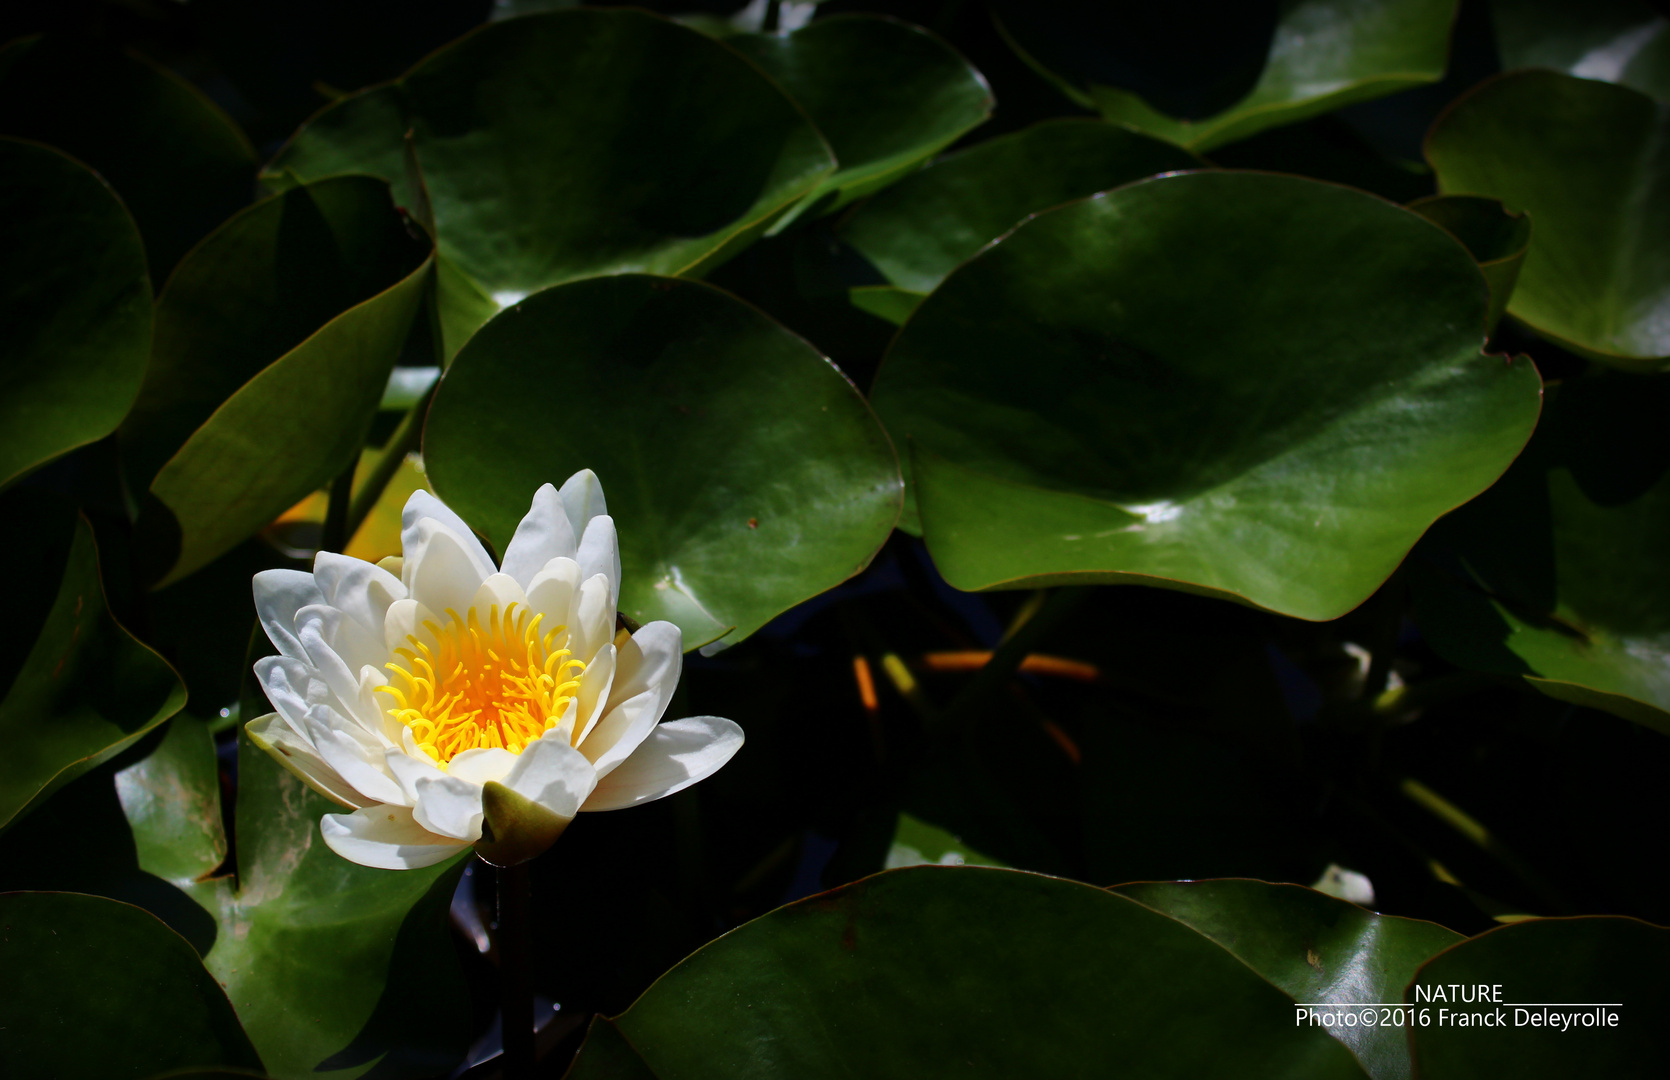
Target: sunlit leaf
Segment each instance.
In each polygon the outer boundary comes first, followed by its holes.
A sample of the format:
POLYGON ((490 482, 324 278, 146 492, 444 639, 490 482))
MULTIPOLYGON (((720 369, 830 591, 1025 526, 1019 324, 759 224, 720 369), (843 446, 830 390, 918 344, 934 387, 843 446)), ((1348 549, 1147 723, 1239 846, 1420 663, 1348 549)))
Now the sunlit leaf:
POLYGON ((1632 89, 1545 71, 1523 71, 1489 80, 1459 100, 1435 125, 1425 147, 1443 193, 1487 195, 1531 216, 1535 234, 1507 312, 1550 340, 1601 363, 1638 371, 1659 370, 1670 360, 1670 259, 1670 165, 1662 150, 1670 131, 1666 108, 1632 89))
POLYGON ((709 285, 643 275, 622 275, 577 282, 541 292, 494 319, 457 358, 436 392, 424 435, 424 460, 436 492, 503 550, 538 487, 589 467, 601 479, 619 534, 623 567, 621 610, 636 621, 667 619, 681 626, 687 650, 718 639, 741 640, 777 614, 862 570, 887 536, 899 511, 899 476, 887 437, 854 387, 807 343, 739 300, 709 285), (539 410, 526 407, 530 387, 549 395, 539 410))
POLYGON ((222 1065, 258 1070, 262 1065, 221 990, 187 942, 143 909, 103 897, 51 892, 0 893, 0 970, 5 971, 6 992, 0 995, 0 1067, 7 1077, 142 1077, 185 1067, 222 1065))
POLYGON ((205 722, 187 714, 174 717, 164 738, 146 758, 117 772, 114 778, 118 797, 133 833, 140 869, 181 886, 208 876, 220 866, 228 853, 221 814, 218 767, 213 739, 205 722))
POLYGON ((1549 68, 1576 76, 1628 85, 1662 101, 1670 100, 1670 20, 1644 0, 1586 0, 1576 4, 1563 0, 1491 0, 1490 8, 1503 68, 1549 68))
POLYGON ((58 151, 10 139, 0 139, 0 171, 7 181, 0 191, 0 322, 7 330, 0 360, 0 488, 64 452, 105 437, 117 427, 133 402, 144 374, 152 329, 151 294, 144 249, 132 218, 100 178, 58 151))
POLYGON ((909 444, 924 535, 939 569, 952 584, 969 590, 1077 581, 1144 583, 1218 595, 1303 618, 1332 619, 1371 595, 1435 518, 1475 495, 1499 476, 1528 438, 1539 408, 1539 379, 1530 362, 1481 355, 1488 292, 1478 269, 1461 244, 1417 215, 1348 188, 1261 174, 1201 172, 1138 183, 1039 215, 956 271, 919 308, 890 347, 873 391, 874 406, 898 444, 909 444))
POLYGON ((965 1078, 1101 1075, 1113 1061, 1133 1076, 1362 1077, 1350 1053, 1321 1030, 1293 1026, 1293 1000, 1204 936, 1125 897, 1070 881, 994 868, 921 867, 891 871, 777 910, 707 945, 666 974, 619 1018, 598 1021, 570 1077, 797 1078, 937 1075, 952 1061, 965 1078))

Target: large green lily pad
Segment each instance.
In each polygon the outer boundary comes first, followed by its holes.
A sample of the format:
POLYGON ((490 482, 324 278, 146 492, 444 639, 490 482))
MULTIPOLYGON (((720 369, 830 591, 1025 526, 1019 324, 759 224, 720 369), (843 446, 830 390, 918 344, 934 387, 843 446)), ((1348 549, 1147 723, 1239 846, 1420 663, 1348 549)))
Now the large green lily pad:
POLYGON ((390 202, 387 186, 371 177, 341 177, 287 191, 262 201, 227 222, 186 258, 159 298, 153 359, 138 400, 120 432, 124 463, 132 483, 155 497, 141 523, 160 549, 151 559, 153 576, 166 585, 209 563, 355 462, 393 366, 424 297, 429 269, 427 240, 414 235, 390 202))
POLYGON ((981 74, 945 42, 923 29, 894 19, 864 15, 842 15, 818 20, 789 34, 745 34, 728 37, 725 42, 758 64, 802 106, 830 144, 840 166, 807 197, 808 205, 832 196, 818 208, 829 212, 888 185, 989 117, 996 100, 981 74))
POLYGON ((203 963, 221 984, 271 1075, 281 1078, 352 1078, 377 1067, 377 1077, 426 1077, 446 1072, 459 1059, 468 1040, 470 1008, 447 928, 446 911, 468 853, 432 867, 405 871, 378 870, 348 862, 326 847, 318 829, 321 816, 342 808, 313 791, 240 735, 237 818, 237 879, 219 878, 187 889, 218 921, 218 934, 203 963))
POLYGON ((1670 962, 1670 930, 1628 918, 1604 917, 1529 920, 1489 931, 1436 955, 1421 968, 1403 996, 1426 1012, 1431 1022, 1413 1025, 1409 1038, 1417 1075, 1430 1080, 1512 1075, 1533 1080, 1576 1077, 1647 1078, 1662 1075, 1666 1046, 1662 1017, 1670 1006, 1670 986, 1662 976, 1670 962), (1455 986, 1499 986, 1502 1005, 1433 1003, 1432 993, 1440 987, 1453 996, 1455 986), (1474 1026, 1455 1020, 1456 1014, 1490 1017, 1491 1026, 1474 1026), (1522 1007, 1566 1003, 1583 1007, 1551 1009, 1522 1007), (1563 1023, 1549 1024, 1549 1018, 1566 1018, 1563 1023))
POLYGON ((1201 159, 1164 141, 1115 125, 1093 120, 1068 119, 1046 121, 947 156, 870 199, 840 224, 840 235, 898 287, 924 293, 933 291, 951 270, 1031 214, 1158 173, 1203 167, 1201 159))
POLYGON ((1198 120, 1183 120, 1163 113, 1129 90, 1098 84, 1074 86, 1057 77, 1054 81, 1081 103, 1098 110, 1108 120, 1126 124, 1200 152, 1251 136, 1257 132, 1442 79, 1447 64, 1450 29, 1457 0, 1284 0, 1263 71, 1250 93, 1223 112, 1198 120))
POLYGON ((1294 1026, 1292 999, 1202 935, 1129 899, 1079 883, 1009 870, 966 867, 918 867, 890 871, 776 910, 709 944, 668 972, 619 1018, 597 1022, 570 1075, 575 1080, 630 1076, 758 1078, 943 1075, 951 1062, 961 1077, 1100 1076, 1115 1062, 1134 1075, 1172 1077, 1211 1075, 1307 1077, 1363 1075, 1348 1051, 1320 1029, 1294 1026))
POLYGON ((1431 130, 1425 148, 1443 193, 1487 195, 1530 214, 1536 230, 1508 311, 1539 334, 1592 360, 1630 370, 1654 372, 1670 361, 1670 161, 1670 108, 1626 87, 1545 71, 1520 71, 1487 81, 1456 102, 1431 130))
POLYGON ((312 179, 345 172, 367 172, 397 184, 397 198, 416 205, 402 140, 410 129, 446 272, 440 279, 449 355, 492 313, 548 285, 593 275, 637 271, 687 275, 717 264, 825 179, 836 163, 818 131, 770 79, 725 45, 657 16, 633 10, 567 10, 516 18, 485 26, 428 57, 392 85, 346 98, 306 124, 269 166, 269 173, 312 179))
POLYGON ((63 453, 106 436, 122 421, 138 392, 149 352, 152 323, 150 284, 140 235, 121 202, 95 174, 56 150, 12 139, 0 139, 0 171, 7 179, 0 191, 0 322, 8 334, 0 362, 0 488, 63 453))
POLYGON ((250 199, 256 164, 254 152, 245 136, 225 114, 190 83, 138 55, 70 37, 34 37, 13 42, 0 51, 0 134, 32 139, 59 148, 98 172, 119 194, 143 233, 153 275, 159 283, 192 245, 250 199))
POLYGON ((1576 76, 1628 85, 1662 101, 1670 100, 1670 20, 1644 0, 1586 0, 1575 4, 1565 0, 1491 0, 1490 7, 1502 68, 1549 68, 1576 76))
POLYGON ((15 892, 0 895, 0 969, 5 971, 6 991, 0 998, 0 1070, 8 1077, 52 1077, 67 1080, 105 1080, 116 1077, 145 1077, 176 1069, 220 1065, 260 1070, 261 1063, 219 986, 184 939, 145 910, 110 899, 73 893, 15 892))
POLYGON ((1421 217, 1361 192, 1294 177, 1202 171, 1145 181, 1038 215, 956 271, 924 302, 894 341, 876 381, 873 403, 897 443, 912 446, 913 485, 929 550, 949 583, 968 590, 1073 582, 1144 583, 1217 595, 1310 620, 1335 618, 1374 592, 1435 518, 1476 495, 1500 475, 1529 437, 1538 413, 1540 381, 1529 360, 1481 355, 1488 294, 1479 270, 1461 244, 1421 217))
POLYGON ((139 868, 181 887, 206 878, 220 867, 228 852, 221 811, 218 765, 214 743, 207 722, 182 712, 173 718, 163 739, 149 755, 114 774, 115 789, 133 836, 139 868))
POLYGON ((807 343, 735 297, 706 284, 640 274, 578 281, 541 292, 492 320, 458 356, 436 391, 424 435, 424 461, 436 493, 503 551, 538 487, 590 467, 603 484, 620 539, 623 574, 619 607, 634 620, 667 619, 681 626, 687 650, 720 639, 737 642, 783 611, 861 571, 885 540, 899 512, 900 479, 887 437, 854 387, 807 343), (537 410, 526 407, 532 393, 543 403, 537 410))
POLYGON ((9 495, 0 510, 0 556, 8 566, 20 568, 5 625, 0 673, 0 738, 9 749, 0 758, 0 830, 63 785, 133 744, 184 706, 186 690, 170 666, 116 622, 106 606, 92 527, 73 507, 38 491, 22 490, 9 495))
MULTIPOLYGON (((1377 914, 1306 887, 1242 879, 1150 883, 1120 885, 1116 891, 1174 918, 1221 945, 1303 1005, 1319 1005, 1318 1016, 1351 1014, 1356 1021, 1369 1010, 1343 1008, 1355 1005, 1396 1002, 1419 966, 1436 953, 1463 940, 1463 936, 1434 923, 1377 914)), ((1353 1050, 1369 1075, 1379 1080, 1401 1080, 1412 1075, 1403 1027, 1346 1022, 1342 1017, 1327 1029, 1353 1050)))
POLYGON ((1570 381, 1552 390, 1546 418, 1523 456, 1496 487, 1440 525, 1428 544, 1436 560, 1417 576, 1417 617, 1426 637, 1447 659, 1464 667, 1524 678, 1540 690, 1562 700, 1600 708, 1670 734, 1670 519, 1670 384, 1658 377, 1608 375, 1570 381))

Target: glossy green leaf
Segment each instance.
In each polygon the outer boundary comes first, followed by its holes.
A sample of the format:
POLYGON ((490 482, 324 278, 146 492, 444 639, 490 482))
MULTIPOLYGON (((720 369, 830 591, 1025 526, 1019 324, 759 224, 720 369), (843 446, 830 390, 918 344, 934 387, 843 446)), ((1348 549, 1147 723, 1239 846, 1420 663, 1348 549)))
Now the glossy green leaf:
POLYGON ((1477 261, 1490 290, 1490 306, 1486 327, 1493 333, 1510 300, 1531 241, 1532 229, 1529 215, 1509 209, 1497 200, 1477 196, 1441 195, 1419 199, 1409 204, 1409 208, 1434 222, 1457 238, 1477 261))
POLYGON ((1262 75, 1248 96, 1218 115, 1195 121, 1177 119, 1155 109, 1135 93, 1108 85, 1069 86, 1056 79, 1070 94, 1111 121, 1123 123, 1201 153, 1270 128, 1442 79, 1456 0, 1283 0, 1280 17, 1262 75))
POLYGON ((1443 560, 1417 576, 1417 616, 1425 636, 1445 658, 1463 667, 1520 677, 1556 698, 1606 710, 1670 734, 1670 521, 1670 387, 1662 378, 1608 375, 1569 381, 1551 391, 1547 415, 1523 457, 1492 490, 1442 523, 1426 547, 1443 560))
MULTIPOLYGON (((1377 914, 1309 888, 1242 879, 1151 883, 1120 885, 1116 891, 1176 919, 1222 946, 1301 1003, 1333 1006, 1396 1002, 1419 966, 1440 951, 1463 940, 1463 936, 1434 923, 1377 914)), ((1349 1047, 1374 1080, 1401 1080, 1412 1075, 1404 1030, 1399 1026, 1348 1024, 1341 1020, 1328 1030, 1349 1047)))
POLYGON ((468 1040, 469 1005, 446 926, 446 910, 468 854, 420 870, 382 871, 348 862, 325 846, 319 831, 320 816, 342 808, 317 794, 240 735, 237 817, 237 879, 222 878, 193 887, 192 893, 216 917, 220 930, 204 963, 225 990, 272 1076, 286 1078, 355 1077, 376 1065, 378 1077, 423 1077, 443 1073, 458 1061, 468 1040))
POLYGON ((1201 172, 1145 181, 1039 215, 953 273, 899 332, 876 380, 873 403, 897 443, 910 443, 922 527, 934 560, 949 583, 967 590, 1072 582, 1137 582, 1206 593, 1309 619, 1333 619, 1373 593, 1434 519, 1486 488, 1509 464, 1536 424, 1540 382, 1530 362, 1480 354, 1488 294, 1480 272, 1461 244, 1419 216, 1352 189, 1264 174, 1201 172))
POLYGON ((841 238, 862 254, 896 286, 924 293, 933 291, 950 271, 1029 215, 1155 174, 1203 167, 1201 159, 1170 144, 1122 127, 1093 120, 1065 119, 1044 122, 1014 133, 988 140, 937 161, 856 209, 840 226, 841 238))
POLYGON ((206 722, 183 712, 173 719, 162 741, 147 757, 115 773, 115 788, 134 837, 139 868, 181 886, 210 876, 226 858, 227 846, 221 814, 218 768, 213 739, 206 722))
POLYGON ((1662 974, 1670 964, 1670 930, 1628 918, 1602 917, 1530 920, 1492 930, 1463 942, 1427 961, 1406 991, 1404 1001, 1416 1002, 1417 992, 1479 984, 1501 987, 1502 1006, 1424 1004, 1432 1022, 1414 1026, 1409 1036, 1417 1074, 1426 1080, 1447 1080, 1485 1076, 1512 1076, 1534 1080, 1575 1077, 1646 1078, 1662 1074, 1665 1048, 1661 1018, 1670 1007, 1670 988, 1662 974), (1500 1010, 1501 1027, 1464 1026, 1453 1021, 1455 1012, 1493 1014, 1500 1010), (1515 1009, 1515 1005, 1566 1003, 1592 1006, 1557 1010, 1515 1009), (1531 1016, 1580 1018, 1563 1026, 1532 1023, 1531 1016), (1449 1009, 1449 1023, 1440 1023, 1439 1009, 1449 1009))
POLYGON ((849 299, 854 307, 897 325, 902 325, 921 303, 925 293, 889 286, 862 286, 849 289, 849 299))
POLYGON ((107 436, 128 412, 143 379, 152 330, 151 296, 144 249, 133 220, 99 177, 56 150, 10 139, 0 139, 0 171, 7 180, 0 192, 0 321, 7 338, 0 365, 0 488, 68 450, 107 436))
POLYGON ((1532 216, 1535 233, 1508 312, 1546 338, 1596 361, 1631 370, 1658 371, 1670 356, 1670 173, 1670 108, 1628 88, 1542 70, 1504 74, 1479 86, 1455 103, 1430 131, 1425 149, 1443 193, 1487 195, 1532 216))
POLYGON ((0 133, 53 145, 97 171, 120 195, 144 236, 153 275, 159 283, 192 245, 250 199, 256 161, 247 139, 231 120, 192 84, 138 55, 72 38, 38 37, 19 40, 0 50, 0 133))
POLYGON ((9 749, 0 759, 0 830, 59 787, 131 745, 184 706, 185 689, 170 666, 116 622, 106 606, 92 527, 74 508, 40 492, 25 490, 12 493, 0 509, 0 556, 8 566, 19 568, 17 589, 4 630, 4 659, 0 659, 0 738, 9 749))
POLYGON ((1294 1027, 1291 999, 1208 939, 1132 900, 1079 883, 1020 872, 983 868, 921 867, 887 872, 776 910, 709 944, 666 974, 613 1023, 618 1037, 606 1058, 584 1047, 570 1076, 577 1080, 623 1076, 760 1078, 942 1075, 951 1061, 959 1077, 1103 1076, 1112 1061, 1133 1075, 1168 1078, 1207 1075, 1310 1077, 1363 1075, 1348 1051, 1320 1030, 1294 1027))
POLYGON ((390 204, 386 185, 368 177, 342 177, 287 191, 256 204, 218 229, 182 263, 159 299, 154 354, 138 401, 120 433, 129 480, 155 497, 140 526, 157 539, 152 572, 164 585, 208 564, 354 462, 426 289, 428 244, 414 237, 390 204))
POLYGON ((748 305, 709 285, 644 275, 623 275, 576 282, 541 292, 495 318, 456 359, 436 392, 425 429, 423 457, 436 493, 503 551, 538 487, 590 467, 602 482, 619 533, 623 573, 620 609, 638 622, 667 618, 681 627, 687 650, 717 640, 739 641, 781 612, 860 571, 887 537, 898 514, 901 482, 887 437, 854 387, 808 344, 748 305), (527 409, 528 394, 544 395, 539 410, 527 409))
POLYGON ((143 1077, 178 1068, 221 1065, 259 1070, 262 1065, 221 990, 187 942, 145 910, 113 900, 73 893, 17 892, 0 895, 0 964, 7 990, 0 994, 0 1072, 9 1077, 51 1077, 66 1080, 108 1080, 115 1077, 143 1077))
POLYGON ((441 299, 449 355, 492 313, 548 285, 593 275, 637 271, 677 274, 700 273, 745 244, 834 170, 834 159, 818 131, 766 76, 727 47, 696 32, 638 10, 569 10, 510 19, 481 28, 427 58, 394 84, 346 98, 305 125, 269 166, 310 180, 340 172, 369 172, 396 183, 396 196, 407 206, 414 199, 401 141, 410 128, 436 226, 442 262, 441 299))
POLYGON ((1576 76, 1628 85, 1662 101, 1670 99, 1670 20, 1644 0, 1583 0, 1582 4, 1562 0, 1491 0, 1490 7, 1502 68, 1549 68, 1576 76))
POLYGON ((817 20, 789 34, 746 34, 727 37, 726 43, 754 61, 801 105, 831 145, 840 167, 806 197, 807 206, 819 201, 819 210, 831 211, 890 184, 989 117, 995 101, 982 75, 942 40, 922 28, 889 18, 864 15, 843 15, 817 20))

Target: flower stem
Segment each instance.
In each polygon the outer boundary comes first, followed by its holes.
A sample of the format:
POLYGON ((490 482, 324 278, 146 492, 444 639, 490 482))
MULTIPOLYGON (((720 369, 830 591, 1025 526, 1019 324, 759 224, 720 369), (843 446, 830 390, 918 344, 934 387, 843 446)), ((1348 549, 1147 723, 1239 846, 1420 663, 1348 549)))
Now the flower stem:
POLYGON ((535 1048, 531 978, 530 891, 527 863, 498 868, 498 944, 503 1053, 502 1076, 507 1080, 528 1080, 534 1075, 535 1048))
POLYGON ((386 444, 382 454, 373 466, 347 511, 347 535, 352 537, 370 513, 410 452, 416 449, 420 442, 424 420, 435 389, 432 385, 403 419, 386 444))

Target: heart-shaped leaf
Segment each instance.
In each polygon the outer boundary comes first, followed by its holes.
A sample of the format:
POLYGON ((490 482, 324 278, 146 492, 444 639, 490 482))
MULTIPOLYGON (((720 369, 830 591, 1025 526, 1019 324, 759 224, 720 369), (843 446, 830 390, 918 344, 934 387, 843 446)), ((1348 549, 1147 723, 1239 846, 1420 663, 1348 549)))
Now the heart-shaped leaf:
POLYGON ((461 1057, 468 1038, 469 1006, 446 926, 446 910, 468 854, 420 870, 383 871, 350 863, 326 847, 318 829, 321 815, 342 809, 310 789, 240 735, 237 815, 237 879, 219 878, 188 889, 216 918, 220 928, 204 964, 221 984, 272 1076, 286 1078, 358 1076, 374 1061, 380 1077, 424 1077, 446 1072, 461 1057))
POLYGON ((952 1061, 960 1077, 1100 1076, 1113 1061, 1136 1076, 1363 1076, 1349 1052, 1320 1029, 1294 1026, 1292 999, 1202 935, 1133 901, 1084 884, 1009 870, 963 867, 918 867, 887 872, 779 909, 713 941, 666 974, 619 1018, 597 1022, 570 1075, 575 1080, 623 1076, 762 1078, 937 1075, 952 1061))
POLYGON ((154 353, 139 399, 120 432, 125 466, 135 486, 148 485, 154 501, 140 524, 158 544, 152 571, 164 585, 185 576, 224 553, 354 462, 428 285, 428 243, 415 238, 391 205, 385 184, 368 177, 342 177, 289 190, 258 203, 227 222, 186 258, 159 298, 154 353))
POLYGON ((20 568, 5 624, 0 675, 0 738, 9 749, 0 759, 0 830, 61 786, 130 746, 185 705, 186 691, 169 665, 115 622, 106 605, 92 528, 72 507, 40 492, 26 489, 11 493, 0 510, 0 556, 6 565, 20 568))
POLYGON ((110 899, 73 893, 15 892, 0 895, 0 970, 4 970, 8 992, 0 995, 0 1070, 8 1077, 141 1077, 181 1068, 221 1065, 259 1070, 262 1065, 221 989, 185 940, 145 910, 110 899))
POLYGON ((831 145, 840 167, 807 196, 806 205, 832 196, 818 208, 826 213, 887 185, 988 118, 996 101, 981 74, 947 44, 924 29, 886 17, 843 15, 818 20, 788 34, 746 34, 727 37, 725 42, 758 64, 802 106, 831 145))
POLYGON ((1576 76, 1628 85, 1662 101, 1670 100, 1670 20, 1643 0, 1585 0, 1580 5, 1561 0, 1491 0, 1490 7, 1502 68, 1549 68, 1576 76))
POLYGON ((1455 103, 1430 131, 1425 149, 1444 194, 1484 194, 1531 215, 1536 231, 1507 311, 1542 336, 1598 362, 1636 371, 1658 371, 1670 358, 1670 260, 1670 162, 1661 151, 1670 134, 1666 107, 1630 88, 1544 71, 1521 71, 1485 82, 1455 103))
POLYGON ((152 330, 151 294, 142 242, 132 219, 108 187, 93 173, 56 150, 10 139, 0 139, 0 170, 7 180, 0 192, 0 325, 6 326, 7 342, 0 366, 0 488, 69 450, 109 435, 128 412, 143 379, 152 330))
POLYGON ((644 275, 623 275, 576 282, 541 292, 495 318, 456 359, 436 392, 424 435, 424 460, 437 494, 503 550, 538 487, 589 467, 600 477, 619 533, 623 571, 620 610, 639 622, 665 618, 681 626, 687 650, 726 637, 740 641, 777 614, 862 570, 887 536, 898 514, 901 482, 887 437, 854 387, 808 344, 753 308, 710 285, 644 275), (551 395, 537 411, 525 407, 530 390, 551 395))
POLYGON ((1405 991, 1404 1000, 1424 1009, 1431 1022, 1413 1025, 1408 1038, 1417 1075, 1431 1080, 1512 1075, 1534 1080, 1580 1076, 1651 1077, 1663 1071, 1664 1031, 1657 1021, 1670 1007, 1670 986, 1661 975, 1670 963, 1670 930, 1628 918, 1604 917, 1529 920, 1497 928, 1463 942, 1428 960, 1405 991), (1502 1005, 1455 1003, 1456 988, 1481 986, 1499 988, 1502 1005), (1458 1021, 1457 1014, 1490 1017, 1490 1027, 1458 1021), (1575 1007, 1542 1008, 1569 1002, 1575 1007))
POLYGON ((256 162, 247 138, 226 115, 190 83, 136 54, 72 38, 35 37, 13 42, 0 51, 0 133, 54 145, 95 170, 117 191, 143 233, 153 275, 159 283, 192 245, 249 200, 256 162))
POLYGON ((1437 561, 1417 576, 1417 618, 1433 648, 1461 667, 1521 677, 1555 698, 1603 709, 1670 734, 1670 569, 1665 558, 1670 543, 1670 385, 1662 378, 1610 375, 1568 381, 1551 392, 1548 414, 1524 455, 1493 489, 1442 523, 1426 546, 1437 561))
POLYGON ((302 127, 268 169, 309 179, 345 172, 368 172, 396 184, 397 199, 412 207, 423 197, 432 207, 443 271, 439 280, 447 351, 453 354, 488 316, 540 288, 581 277, 621 272, 696 273, 722 261, 833 172, 835 161, 818 131, 764 74, 729 48, 696 32, 639 10, 568 10, 516 18, 485 26, 426 58, 394 84, 345 98, 302 127), (411 182, 403 139, 409 129, 426 196, 411 182))
POLYGON ((1442 79, 1446 67, 1450 29, 1456 9, 1456 0, 1284 0, 1263 72, 1249 94, 1225 111, 1200 120, 1181 120, 1160 111, 1132 91, 1096 83, 1076 88, 1057 77, 1055 81, 1081 102, 1100 111, 1106 119, 1131 126, 1200 152, 1248 137, 1260 131, 1442 79))
POLYGON ((841 238, 871 261, 894 286, 923 293, 933 291, 950 271, 1029 215, 1158 173, 1202 167, 1201 159, 1164 141, 1115 125, 1092 120, 1049 120, 1023 130, 985 141, 933 163, 857 208, 840 226, 841 238))
POLYGON ((1487 322, 1488 332, 1494 331, 1511 298, 1531 240, 1531 220, 1526 214, 1510 210, 1497 200, 1476 196, 1440 195, 1414 200, 1408 207, 1451 233, 1467 248, 1479 265, 1490 290, 1490 306, 1487 322))
MULTIPOLYGON (((1176 919, 1221 945, 1303 1005, 1342 1006, 1395 1003, 1418 967, 1438 952, 1463 940, 1463 936, 1434 923, 1377 914, 1309 888, 1244 879, 1139 883, 1119 886, 1116 891, 1176 919)), ((1327 1029, 1349 1047, 1374 1080, 1401 1080, 1412 1075, 1403 1027, 1360 1023, 1364 1010, 1337 1008, 1318 1012, 1340 1018, 1327 1029)))
POLYGON ((1373 593, 1434 519, 1480 492, 1505 470, 1536 424, 1540 383, 1530 362, 1480 355, 1488 293, 1478 269, 1462 245, 1423 218, 1364 193, 1294 177, 1202 171, 1142 182, 1038 215, 953 273, 902 328, 881 365, 872 400, 896 441, 911 440, 917 502, 930 552, 949 583, 968 590, 1065 582, 1139 582, 1217 595, 1307 619, 1333 619, 1373 593))

